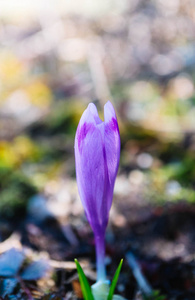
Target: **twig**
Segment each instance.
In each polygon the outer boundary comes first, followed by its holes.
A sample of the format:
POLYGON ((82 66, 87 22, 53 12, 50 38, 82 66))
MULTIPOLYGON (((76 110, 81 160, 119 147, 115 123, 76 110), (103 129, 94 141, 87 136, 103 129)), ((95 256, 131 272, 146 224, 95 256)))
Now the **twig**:
MULTIPOLYGON (((49 263, 51 267, 56 268, 64 269, 68 270, 72 270, 76 269, 76 266, 74 262, 70 261, 63 261, 49 260, 49 263)), ((81 263, 82 268, 86 268, 88 265, 88 263, 81 263)))
POLYGON ((132 270, 134 276, 141 290, 146 297, 151 297, 153 293, 152 289, 151 287, 142 273, 142 272, 138 263, 136 259, 132 253, 130 252, 126 255, 127 261, 132 270))
POLYGON ((97 97, 100 102, 101 106, 103 107, 105 102, 108 100, 112 100, 112 98, 109 87, 108 83, 103 64, 103 53, 104 51, 102 43, 100 39, 96 38, 95 39, 90 42, 89 41, 88 56, 88 60, 89 66, 91 73, 92 79, 93 81, 96 94, 97 97))
POLYGON ((29 289, 26 287, 24 282, 21 277, 18 276, 17 278, 20 283, 22 288, 26 294, 28 298, 28 300, 34 300, 29 289))

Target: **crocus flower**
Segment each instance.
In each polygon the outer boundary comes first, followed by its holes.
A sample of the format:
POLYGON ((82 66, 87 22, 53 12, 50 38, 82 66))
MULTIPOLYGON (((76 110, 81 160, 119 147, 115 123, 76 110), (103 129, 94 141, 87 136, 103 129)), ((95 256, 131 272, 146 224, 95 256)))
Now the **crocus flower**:
POLYGON ((106 281, 106 276, 104 260, 105 256, 105 232, 108 222, 109 212, 112 202, 114 185, 117 173, 119 163, 120 151, 120 137, 116 115, 113 107, 111 103, 107 102, 104 107, 104 122, 100 119, 95 105, 91 102, 84 112, 80 120, 77 130, 75 140, 75 150, 76 172, 77 183, 80 196, 87 217, 95 236, 97 267, 97 281, 106 281))

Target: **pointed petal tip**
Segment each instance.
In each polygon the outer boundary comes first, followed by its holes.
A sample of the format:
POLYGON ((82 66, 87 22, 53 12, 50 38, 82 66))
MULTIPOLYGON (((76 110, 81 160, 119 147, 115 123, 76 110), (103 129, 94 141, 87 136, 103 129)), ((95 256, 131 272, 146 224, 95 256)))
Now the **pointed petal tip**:
POLYGON ((89 103, 87 107, 83 113, 79 122, 79 127, 83 126, 86 123, 91 123, 96 124, 96 120, 98 116, 98 113, 96 107, 93 103, 89 103))
POLYGON ((90 113, 95 117, 97 117, 98 116, 99 118, 97 109, 94 103, 89 103, 88 107, 86 108, 89 109, 90 113))
POLYGON ((113 106, 111 102, 109 100, 104 106, 104 117, 105 123, 108 123, 109 121, 114 119, 117 122, 116 114, 113 106))
POLYGON ((88 108, 90 112, 90 113, 93 117, 96 124, 97 125, 101 123, 102 123, 102 121, 99 117, 98 111, 94 103, 89 103, 88 108))
POLYGON ((91 102, 91 103, 88 104, 87 109, 88 109, 92 112, 96 112, 97 110, 95 104, 91 102))
POLYGON ((104 106, 104 110, 114 110, 114 108, 111 102, 109 101, 108 100, 104 106))

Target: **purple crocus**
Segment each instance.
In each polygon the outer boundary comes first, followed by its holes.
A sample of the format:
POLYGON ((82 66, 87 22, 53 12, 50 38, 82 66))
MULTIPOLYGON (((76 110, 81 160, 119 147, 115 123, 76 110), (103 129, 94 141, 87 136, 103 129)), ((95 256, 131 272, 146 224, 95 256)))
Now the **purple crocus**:
POLYGON ((120 154, 120 137, 116 115, 111 102, 107 102, 104 107, 104 123, 99 117, 96 107, 93 103, 90 103, 84 112, 80 120, 77 130, 75 140, 75 151, 76 171, 77 183, 80 196, 87 218, 91 226, 95 236, 97 267, 97 281, 106 281, 106 276, 104 260, 105 256, 105 232, 108 222, 109 212, 112 202, 114 185, 118 169, 120 154))

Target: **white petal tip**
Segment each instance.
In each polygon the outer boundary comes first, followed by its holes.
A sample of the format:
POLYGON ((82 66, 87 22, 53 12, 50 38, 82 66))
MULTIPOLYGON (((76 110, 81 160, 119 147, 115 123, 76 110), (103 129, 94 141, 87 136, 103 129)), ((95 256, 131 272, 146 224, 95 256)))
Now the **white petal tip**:
POLYGON ((104 117, 105 123, 106 123, 113 119, 113 118, 116 119, 116 116, 114 108, 111 102, 109 101, 105 104, 104 109, 104 117))

